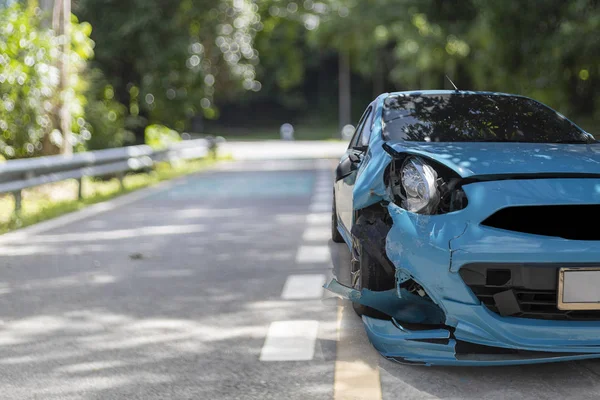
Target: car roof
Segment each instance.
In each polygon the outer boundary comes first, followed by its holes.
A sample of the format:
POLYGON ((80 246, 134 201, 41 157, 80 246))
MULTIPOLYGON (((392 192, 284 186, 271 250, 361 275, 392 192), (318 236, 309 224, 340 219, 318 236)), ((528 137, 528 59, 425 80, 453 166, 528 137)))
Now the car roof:
POLYGON ((472 95, 496 95, 503 96, 526 97, 525 96, 500 92, 483 91, 455 90, 414 90, 410 91, 400 91, 387 93, 388 96, 401 95, 410 95, 414 96, 419 95, 440 95, 449 94, 472 95))

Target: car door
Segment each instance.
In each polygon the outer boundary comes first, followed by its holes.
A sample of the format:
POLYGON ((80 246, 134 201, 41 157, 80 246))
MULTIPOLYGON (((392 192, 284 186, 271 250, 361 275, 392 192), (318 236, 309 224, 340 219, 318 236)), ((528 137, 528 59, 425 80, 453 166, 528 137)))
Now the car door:
POLYGON ((336 209, 338 214, 339 220, 348 234, 351 230, 353 219, 353 189, 356 178, 357 172, 364 157, 367 149, 373 118, 373 107, 369 106, 363 115, 360 120, 347 150, 340 162, 336 171, 336 209))

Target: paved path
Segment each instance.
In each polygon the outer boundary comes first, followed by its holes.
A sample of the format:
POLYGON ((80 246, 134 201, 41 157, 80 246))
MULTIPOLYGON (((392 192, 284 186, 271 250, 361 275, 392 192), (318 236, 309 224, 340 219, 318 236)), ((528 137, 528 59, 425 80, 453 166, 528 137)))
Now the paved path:
POLYGON ((344 153, 348 146, 348 141, 293 141, 268 140, 259 142, 245 142, 241 141, 225 142, 219 146, 219 152, 222 156, 229 155, 238 160, 278 160, 301 159, 328 158, 334 158, 339 159, 344 153))
POLYGON ((328 241, 333 163, 319 160, 281 161, 273 162, 247 161, 220 165, 220 169, 167 183, 160 188, 141 191, 28 230, 16 235, 0 237, 0 399, 333 399, 512 399, 563 398, 598 399, 600 391, 600 362, 592 361, 522 367, 488 368, 430 368, 396 365, 378 356, 367 341, 360 321, 348 305, 325 299, 320 285, 334 273, 347 281, 349 257, 346 245, 335 245, 328 241))

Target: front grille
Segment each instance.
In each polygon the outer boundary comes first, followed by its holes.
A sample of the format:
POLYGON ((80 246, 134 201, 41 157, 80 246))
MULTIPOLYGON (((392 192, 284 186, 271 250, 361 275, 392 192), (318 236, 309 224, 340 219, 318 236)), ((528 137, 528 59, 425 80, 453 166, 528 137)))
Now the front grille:
POLYGON ((600 231, 596 227, 600 221, 600 205, 553 205, 551 206, 516 206, 500 209, 483 221, 481 225, 517 232, 563 238, 573 240, 600 240, 600 231))
MULTIPOLYGON (((566 265, 542 264, 470 264, 462 267, 459 272, 463 280, 470 288, 478 299, 491 311, 500 315, 522 318, 553 320, 572 320, 583 321, 600 320, 600 310, 558 310, 557 305, 557 283, 558 269, 566 265), (502 294, 507 294, 512 298, 516 299, 516 305, 512 308, 510 302, 502 301, 502 294), (507 292, 512 292, 514 296, 507 292)), ((597 267, 597 265, 585 265, 589 267, 597 267)))
MULTIPOLYGON (((600 320, 600 310, 592 310, 588 311, 578 310, 559 310, 556 305, 557 303, 557 290, 532 290, 515 288, 514 290, 521 312, 510 315, 512 317, 553 320, 600 320)), ((508 289, 504 288, 481 286, 471 286, 471 288, 480 301, 491 311, 500 314, 500 311, 493 296, 508 289)))

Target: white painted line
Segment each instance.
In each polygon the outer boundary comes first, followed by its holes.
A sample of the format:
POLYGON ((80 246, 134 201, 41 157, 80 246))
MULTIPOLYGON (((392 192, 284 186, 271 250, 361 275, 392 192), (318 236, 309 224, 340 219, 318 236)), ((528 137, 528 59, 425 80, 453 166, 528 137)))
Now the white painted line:
POLYGON ((287 279, 284 286, 281 297, 286 300, 307 299, 321 299, 323 292, 323 285, 325 284, 326 278, 324 274, 304 274, 302 275, 290 275, 287 279))
POLYGON ((313 213, 308 215, 306 220, 309 225, 312 224, 327 224, 331 223, 331 213, 313 213))
POLYGON ((261 351, 260 361, 308 361, 313 359, 318 329, 318 321, 312 320, 306 320, 302 321, 279 321, 271 323, 267 335, 265 342, 261 351))
POLYGON ((298 250, 296 257, 296 263, 324 263, 330 261, 331 257, 330 256, 329 247, 326 245, 322 246, 301 246, 298 250))
POLYGON ((329 226, 319 226, 315 227, 310 227, 306 228, 303 234, 303 239, 305 242, 312 241, 327 242, 330 238, 331 234, 331 230, 329 226))
POLYGON ((275 216, 275 220, 277 223, 286 224, 295 224, 304 223, 305 221, 305 215, 301 214, 279 214, 275 216))
POLYGON ((316 202, 311 204, 309 208, 309 212, 316 213, 330 211, 332 208, 331 200, 330 202, 316 202))

